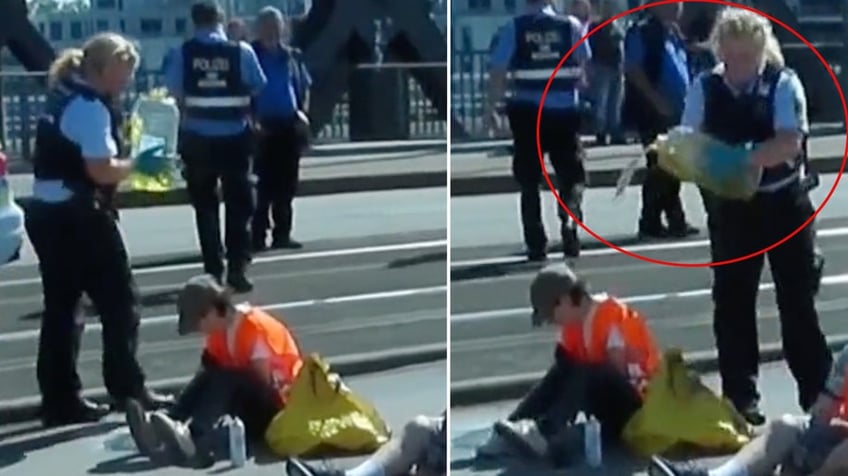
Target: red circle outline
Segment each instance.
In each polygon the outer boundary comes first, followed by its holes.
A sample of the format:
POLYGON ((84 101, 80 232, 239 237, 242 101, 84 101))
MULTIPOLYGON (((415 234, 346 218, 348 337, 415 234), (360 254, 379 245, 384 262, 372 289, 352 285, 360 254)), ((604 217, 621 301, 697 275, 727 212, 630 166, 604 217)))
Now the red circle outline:
POLYGON ((812 223, 831 198, 841 179, 848 160, 848 141, 846 144, 840 169, 832 187, 824 200, 809 218, 795 230, 782 239, 763 249, 744 256, 717 262, 695 263, 686 263, 660 260, 635 253, 614 244, 600 236, 580 221, 564 203, 552 181, 546 166, 541 146, 540 127, 545 100, 554 78, 565 62, 581 44, 598 31, 618 19, 651 7, 668 4, 681 3, 709 3, 744 9, 758 14, 789 31, 810 49, 824 66, 834 82, 841 101, 846 124, 848 121, 848 106, 839 81, 829 64, 812 44, 799 33, 781 21, 755 8, 722 0, 659 0, 622 12, 608 19, 585 34, 563 57, 554 69, 545 86, 537 113, 536 128, 536 146, 545 181, 561 208, 588 234, 608 247, 630 257, 655 264, 674 267, 693 268, 721 266, 740 262, 763 254, 786 242, 812 223))

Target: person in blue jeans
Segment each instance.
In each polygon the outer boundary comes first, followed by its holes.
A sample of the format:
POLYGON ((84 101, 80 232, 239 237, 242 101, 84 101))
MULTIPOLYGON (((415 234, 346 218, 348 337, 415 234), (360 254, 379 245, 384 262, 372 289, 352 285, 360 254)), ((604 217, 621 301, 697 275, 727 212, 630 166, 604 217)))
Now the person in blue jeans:
MULTIPOLYGON (((625 28, 623 19, 618 19, 597 32, 589 38, 592 55, 589 71, 589 82, 591 86, 595 117, 595 127, 598 145, 606 145, 610 143, 623 144, 625 139, 621 125, 621 112, 624 89, 624 73, 623 64, 625 28)), ((603 0, 600 5, 599 19, 589 25, 588 30, 591 31, 614 15, 612 0, 603 0)))

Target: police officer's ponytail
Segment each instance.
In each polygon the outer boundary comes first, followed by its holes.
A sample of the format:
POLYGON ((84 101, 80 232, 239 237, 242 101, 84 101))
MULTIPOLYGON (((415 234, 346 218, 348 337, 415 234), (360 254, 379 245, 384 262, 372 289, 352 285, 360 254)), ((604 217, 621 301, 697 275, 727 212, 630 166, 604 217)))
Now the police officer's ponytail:
POLYGON ((56 60, 51 64, 48 73, 48 86, 52 88, 64 81, 81 72, 82 63, 84 56, 83 50, 79 48, 73 48, 62 51, 56 60))
POLYGON ((752 11, 735 7, 728 7, 719 12, 710 40, 715 53, 719 56, 719 47, 722 41, 730 38, 748 40, 762 46, 765 63, 780 67, 785 66, 785 60, 778 40, 774 33, 771 23, 768 19, 752 11))

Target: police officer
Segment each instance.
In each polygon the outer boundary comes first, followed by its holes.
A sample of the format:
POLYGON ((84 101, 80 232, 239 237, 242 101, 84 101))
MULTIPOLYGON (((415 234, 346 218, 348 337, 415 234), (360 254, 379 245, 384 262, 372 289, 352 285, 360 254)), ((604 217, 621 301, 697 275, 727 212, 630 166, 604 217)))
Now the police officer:
MULTIPOLYGON (((547 0, 528 0, 526 12, 510 20, 503 28, 491 56, 490 87, 485 117, 490 125, 497 124, 496 105, 504 95, 507 71, 512 71, 514 89, 507 106, 508 117, 513 136, 513 174, 520 188, 521 216, 527 253, 530 260, 545 260, 547 253, 547 237, 542 219, 539 185, 543 176, 537 152, 536 135, 537 112, 546 83, 561 59, 582 36, 582 26, 576 18, 559 16, 547 0)), ((580 89, 585 81, 585 65, 591 56, 588 42, 583 42, 568 59, 557 73, 545 100, 540 132, 542 151, 547 152, 556 175, 560 197, 578 219, 582 219, 581 202, 586 179, 579 133, 580 127, 580 89)), ((558 206, 561 220, 561 233, 565 258, 578 257, 580 250, 576 223, 558 206)))
POLYGON ((227 284, 237 292, 248 292, 253 288, 245 273, 251 257, 250 220, 253 210, 253 192, 250 177, 250 158, 252 146, 252 134, 248 125, 251 98, 264 87, 266 79, 249 44, 229 41, 222 30, 223 13, 215 3, 204 1, 195 4, 190 11, 196 34, 173 53, 165 78, 167 88, 179 99, 183 119, 180 150, 184 165, 189 197, 194 209, 205 272, 223 281, 224 269, 224 252, 220 237, 219 200, 217 191, 220 180, 226 211, 225 245, 227 264, 227 284))
MULTIPOLYGON (((652 143, 657 136, 678 123, 690 80, 689 63, 686 47, 678 26, 683 4, 675 3, 652 7, 644 17, 628 29, 625 41, 625 60, 626 88, 624 110, 624 119, 638 130, 643 146, 652 143)), ((649 154, 647 158, 648 173, 642 187, 642 209, 638 228, 640 237, 647 238, 684 237, 699 233, 696 228, 687 223, 680 196, 680 182, 657 166, 655 156, 649 154), (661 221, 664 213, 667 226, 661 221)))
MULTIPOLYGON (((747 255, 777 242, 802 225, 815 211, 804 185, 805 142, 808 129, 804 88, 794 72, 785 67, 780 47, 767 20, 747 10, 731 8, 720 13, 713 35, 713 44, 721 63, 713 70, 697 77, 688 95, 682 123, 731 144, 756 143, 753 161, 764 170, 759 192, 750 201, 728 200, 713 197, 711 207, 712 261, 723 261, 747 255)), ((808 410, 823 387, 832 359, 820 328, 814 298, 818 277, 814 229, 807 227, 788 241, 767 253, 776 292, 786 360, 797 382, 801 407, 808 410)), ((714 327, 723 391, 749 421, 756 424, 764 422, 756 386, 759 361, 756 315, 758 286, 764 261, 764 254, 738 263, 713 268, 714 327)))
POLYGON ((258 144, 255 162, 255 171, 258 177, 257 192, 257 205, 254 216, 252 234, 254 251, 260 251, 266 249, 269 224, 269 212, 273 219, 272 248, 301 249, 301 244, 292 238, 293 214, 293 200, 297 190, 301 154, 306 144, 309 132, 308 106, 311 78, 301 58, 301 51, 284 43, 285 26, 282 14, 277 8, 268 7, 259 12, 257 21, 259 39, 252 44, 269 82, 254 102, 254 114, 258 124, 258 144))
POLYGON ((112 108, 114 100, 127 87, 138 60, 137 54, 131 43, 119 35, 103 34, 90 39, 82 49, 69 50, 57 59, 50 71, 51 97, 45 114, 39 118, 35 143, 33 201, 26 213, 26 228, 39 261, 44 297, 44 304, 38 353, 37 376, 42 397, 42 420, 49 426, 96 421, 109 412, 107 408, 82 398, 80 378, 76 369, 83 328, 81 297, 87 293, 100 315, 103 338, 103 376, 106 388, 119 409, 129 398, 137 399, 149 409, 168 404, 171 399, 145 389, 145 377, 137 359, 139 314, 137 292, 113 203, 115 187, 131 173, 132 162, 121 158, 125 152, 121 145, 121 113, 112 108))

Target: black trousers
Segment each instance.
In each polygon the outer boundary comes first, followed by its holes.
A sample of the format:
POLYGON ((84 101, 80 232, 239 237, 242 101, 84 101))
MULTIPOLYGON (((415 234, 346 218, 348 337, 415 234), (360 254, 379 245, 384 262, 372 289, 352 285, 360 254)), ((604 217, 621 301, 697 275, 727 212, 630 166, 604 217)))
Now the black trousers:
MULTIPOLYGON (((655 154, 646 154, 647 173, 642 186, 642 196, 641 225, 649 227, 659 227, 662 223, 662 216, 664 213, 668 226, 673 227, 680 227, 685 226, 685 214, 680 197, 681 183, 676 178, 660 168, 655 154)), ((667 131, 669 124, 658 122, 650 124, 642 124, 639 133, 641 142, 645 147, 655 141, 657 136, 667 131)))
POLYGON ((224 270, 224 255, 227 260, 230 272, 243 272, 251 257, 250 221, 254 206, 254 198, 250 175, 251 134, 246 130, 242 135, 227 137, 206 137, 186 131, 181 134, 181 154, 185 167, 185 175, 189 197, 195 212, 196 223, 205 272, 217 276, 222 275, 224 270), (220 183, 225 209, 225 250, 221 243, 220 206, 218 189, 220 183))
MULTIPOLYGON (((809 408, 823 387, 833 359, 820 327, 814 301, 814 293, 818 279, 815 256, 814 229, 807 227, 788 241, 766 253, 774 282, 783 344, 787 363, 798 385, 800 406, 805 410, 809 408)), ((746 406, 759 400, 756 384, 759 366, 759 345, 756 319, 758 286, 765 257, 761 255, 741 262, 713 268, 714 328, 723 393, 738 406, 746 406)), ((735 258, 755 252, 784 238, 809 218, 815 210, 807 194, 798 185, 772 193, 759 193, 750 201, 724 200, 713 197, 712 204, 714 260, 721 261, 735 258)))
POLYGON ((102 370, 105 385, 112 398, 119 399, 137 396, 144 386, 145 377, 136 357, 140 316, 138 308, 138 293, 132 274, 127 251, 113 212, 95 208, 92 202, 55 204, 34 202, 26 210, 25 226, 39 261, 39 268, 42 279, 44 309, 39 340, 37 375, 45 412, 62 412, 63 406, 78 395, 82 386, 76 367, 84 324, 80 298, 86 292, 100 315, 103 347, 102 370))
POLYGON ((252 223, 253 238, 255 242, 264 244, 269 227, 270 229, 269 214, 273 221, 272 236, 274 240, 285 240, 290 238, 293 222, 293 201, 298 187, 302 144, 302 139, 296 131, 294 119, 279 121, 262 121, 262 132, 258 135, 257 151, 254 163, 254 171, 258 177, 257 190, 257 204, 252 223))
POLYGON ((551 437, 571 421, 582 411, 595 416, 601 424, 603 438, 608 441, 618 440, 624 427, 633 415, 641 408, 642 399, 624 375, 609 365, 588 365, 577 363, 558 348, 555 352, 555 361, 544 377, 528 392, 508 419, 514 421, 525 419, 532 419, 538 422, 540 429, 546 436, 551 437))
POLYGON ((237 416, 244 422, 246 435, 252 440, 261 440, 269 424, 282 407, 278 392, 262 382, 248 370, 238 370, 213 367, 200 369, 179 396, 175 405, 168 413, 172 418, 182 421, 191 420, 189 426, 195 440, 202 442, 204 436, 209 435, 220 418, 227 415, 237 416))
MULTIPOLYGON (((514 142, 513 151, 513 175, 520 189, 521 218, 525 243, 530 250, 543 250, 547 244, 547 238, 542 217, 540 191, 543 175, 537 150, 536 133, 537 107, 511 105, 507 111, 514 142)), ((583 148, 579 137, 580 125, 580 113, 576 110, 548 110, 543 112, 540 128, 540 140, 543 153, 547 153, 555 174, 559 195, 568 208, 582 221, 582 190, 586 183, 586 174, 583 161, 583 148)), ((573 226, 567 213, 558 206, 559 215, 562 223, 561 231, 564 236, 565 231, 573 226)))

